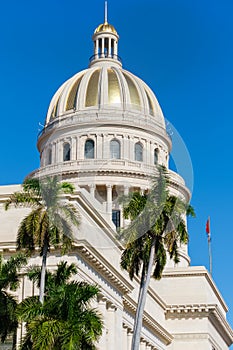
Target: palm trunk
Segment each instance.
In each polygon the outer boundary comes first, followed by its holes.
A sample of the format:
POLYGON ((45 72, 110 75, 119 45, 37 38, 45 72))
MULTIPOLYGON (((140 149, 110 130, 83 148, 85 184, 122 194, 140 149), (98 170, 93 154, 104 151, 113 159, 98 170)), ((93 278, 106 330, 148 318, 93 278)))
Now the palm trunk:
POLYGON ((13 332, 13 337, 12 346, 12 350, 16 350, 17 340, 17 327, 13 332))
POLYGON ((41 275, 40 284, 39 297, 39 301, 40 301, 42 305, 44 301, 45 285, 46 267, 47 254, 48 252, 48 242, 47 238, 45 238, 43 247, 42 258, 41 275))
POLYGON ((153 265, 155 252, 155 248, 154 243, 155 243, 155 239, 153 239, 151 247, 148 265, 147 272, 142 273, 140 287, 139 291, 138 302, 135 319, 133 333, 132 343, 131 350, 139 350, 141 333, 143 320, 143 313, 144 311, 147 294, 148 289, 153 265))
MULTIPOLYGON (((140 286, 139 288, 138 301, 137 305, 140 305, 141 303, 142 293, 143 293, 146 277, 146 267, 144 262, 143 265, 141 276, 140 286)), ((136 310, 136 313, 134 323, 134 329, 135 327, 135 326, 138 322, 138 313, 136 310)))

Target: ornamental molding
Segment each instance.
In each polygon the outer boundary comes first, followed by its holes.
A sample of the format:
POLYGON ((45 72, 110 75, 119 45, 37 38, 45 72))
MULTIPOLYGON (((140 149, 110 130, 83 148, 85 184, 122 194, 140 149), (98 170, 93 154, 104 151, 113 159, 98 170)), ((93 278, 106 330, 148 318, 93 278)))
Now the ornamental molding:
MULTIPOLYGON (((140 340, 140 344, 144 344, 143 343, 147 346, 152 348, 150 349, 154 349, 159 350, 159 349, 156 345, 154 348, 154 346, 149 339, 144 338, 146 337, 141 336, 140 340)), ((124 321, 123 324, 123 329, 125 329, 127 333, 128 334, 129 334, 133 335, 133 331, 131 327, 132 326, 128 324, 128 323, 124 321)), ((160 349, 162 349, 161 347, 160 349)))
POLYGON ((73 253, 76 249, 82 258, 92 266, 94 267, 97 272, 101 275, 113 286, 123 295, 128 293, 132 291, 134 287, 114 268, 112 266, 109 262, 92 247, 87 242, 83 241, 74 245, 73 253))
POLYGON ((179 340, 187 342, 191 342, 194 340, 208 340, 213 347, 214 350, 221 350, 221 348, 216 342, 210 334, 206 333, 198 333, 194 332, 196 333, 173 333, 173 336, 175 340, 179 340))
POLYGON ((183 278, 204 277, 211 288, 214 292, 222 307, 225 312, 228 312, 228 308, 222 297, 213 280, 208 271, 202 266, 189 266, 185 268, 180 267, 174 268, 166 268, 163 273, 163 278, 183 278))
MULTIPOLYGON (((230 326, 217 305, 215 304, 188 304, 186 305, 171 305, 166 307, 165 315, 166 319, 186 319, 190 318, 194 319, 207 318, 211 323, 224 340, 229 347, 233 341, 233 332, 230 326)), ((194 335, 190 334, 190 337, 194 338, 194 335)))
POLYGON ((194 339, 197 340, 206 340, 210 338, 208 333, 198 333, 194 332, 196 333, 173 333, 173 335, 174 339, 179 340, 193 341, 194 339))
MULTIPOLYGON (((168 345, 172 342, 173 338, 173 336, 164 328, 150 315, 146 312, 144 310, 143 319, 143 326, 144 326, 153 332, 164 344, 168 345)), ((126 295, 124 296, 123 297, 123 304, 125 309, 130 313, 134 315, 135 317, 136 312, 137 304, 134 300, 127 295, 126 295)))
MULTIPOLYGON (((44 176, 48 175, 61 174, 67 178, 77 176, 81 178, 89 177, 93 176, 97 179, 105 176, 109 177, 110 175, 114 180, 114 176, 127 177, 136 179, 145 180, 148 182, 153 178, 156 167, 142 163, 132 161, 118 160, 112 160, 96 159, 91 162, 84 160, 74 160, 63 163, 59 163, 50 165, 37 169, 30 173, 27 177, 33 177, 44 176)), ((189 199, 191 195, 188 189, 178 176, 175 177, 173 173, 171 173, 170 183, 170 187, 175 189, 183 194, 185 198, 189 199)))
POLYGON ((198 304, 192 304, 188 305, 171 305, 166 307, 166 309, 165 314, 167 319, 184 318, 196 318, 201 316, 202 317, 207 317, 211 311, 215 310, 217 306, 218 305, 198 304))
POLYGON ((171 140, 168 134, 165 129, 165 127, 156 121, 156 117, 151 117, 146 115, 141 112, 137 114, 136 111, 132 112, 121 112, 117 113, 116 109, 109 109, 101 113, 89 110, 87 111, 81 111, 73 113, 68 113, 60 116, 51 122, 43 128, 38 136, 38 145, 50 134, 58 130, 73 129, 77 129, 77 124, 79 128, 90 128, 90 124, 93 128, 93 121, 95 121, 95 129, 103 126, 111 128, 117 126, 130 128, 135 130, 136 129, 140 131, 146 132, 154 136, 154 135, 160 139, 171 149, 171 140), (114 110, 114 119, 111 115, 114 110))
MULTIPOLYGON (((91 247, 87 241, 83 240, 73 244, 73 248, 66 254, 69 256, 76 254, 89 264, 91 266, 111 285, 119 292, 122 294, 126 294, 131 292, 134 288, 124 276, 123 276, 101 255, 92 247, 91 247)), ((7 242, 9 243, 4 243, 4 245, 0 243, 0 253, 4 253, 4 255, 9 255, 13 254, 17 251, 15 242, 7 242)), ((49 256, 54 255, 58 250, 51 246, 49 256)), ((39 250, 41 249, 37 248, 33 257, 39 256, 39 250)))

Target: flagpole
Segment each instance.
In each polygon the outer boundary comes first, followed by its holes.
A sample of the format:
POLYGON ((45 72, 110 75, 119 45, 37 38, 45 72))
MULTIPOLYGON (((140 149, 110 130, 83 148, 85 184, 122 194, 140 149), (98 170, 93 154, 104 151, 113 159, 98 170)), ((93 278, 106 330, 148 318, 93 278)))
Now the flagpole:
POLYGON ((211 237, 210 222, 210 218, 209 216, 206 224, 206 232, 208 240, 208 244, 209 258, 209 270, 211 277, 212 275, 212 256, 211 241, 211 237))
POLYGON ((209 271, 212 278, 212 253, 211 244, 211 240, 212 239, 208 238, 208 242, 209 254, 209 271))

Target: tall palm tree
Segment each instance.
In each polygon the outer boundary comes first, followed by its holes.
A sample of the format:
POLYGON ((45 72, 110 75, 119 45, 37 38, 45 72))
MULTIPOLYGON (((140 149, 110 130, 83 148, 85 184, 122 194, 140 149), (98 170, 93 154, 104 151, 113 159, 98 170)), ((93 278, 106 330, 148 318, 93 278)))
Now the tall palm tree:
MULTIPOLYGON (((94 300, 99 292, 99 288, 93 285, 90 285, 84 282, 68 282, 69 278, 78 272, 74 264, 67 266, 67 262, 63 262, 58 265, 57 269, 54 273, 46 272, 46 292, 43 306, 36 297, 25 298, 19 306, 17 311, 19 319, 26 323, 26 334, 21 345, 20 350, 35 350, 39 349, 48 350, 88 350, 92 350, 96 349, 95 344, 102 332, 103 323, 100 316, 96 310, 90 307, 91 300, 94 300)), ((34 281, 38 282, 40 278, 40 270, 34 269, 29 272, 29 278, 34 281)))
POLYGON ((10 258, 5 262, 2 256, 0 256, 0 332, 1 342, 4 343, 8 335, 13 335, 13 344, 12 349, 15 349, 16 341, 16 332, 18 324, 15 312, 17 304, 17 302, 13 295, 9 291, 15 291, 18 287, 20 282, 19 277, 19 271, 22 266, 26 265, 27 261, 26 256, 19 254, 10 258))
POLYGON ((138 350, 140 345, 140 336, 142 327, 143 315, 147 293, 151 276, 156 279, 160 279, 165 266, 168 252, 170 257, 175 263, 179 263, 179 248, 181 244, 187 244, 188 240, 188 235, 184 219, 184 215, 195 215, 193 208, 182 201, 180 198, 170 195, 167 188, 169 182, 166 170, 162 167, 158 167, 157 175, 155 177, 153 185, 148 195, 142 195, 139 193, 133 193, 130 198, 129 202, 124 206, 124 216, 131 219, 131 224, 123 232, 123 236, 126 242, 126 245, 121 258, 121 267, 127 270, 131 279, 136 275, 141 274, 137 308, 135 318, 132 345, 132 350, 138 350))
POLYGON ((72 184, 65 182, 59 182, 57 176, 53 177, 48 177, 44 179, 28 179, 24 182, 22 191, 13 193, 5 205, 6 211, 12 203, 17 207, 20 206, 30 207, 31 211, 22 221, 19 227, 17 237, 17 249, 25 248, 28 254, 34 253, 36 247, 40 247, 40 255, 42 256, 41 277, 39 302, 43 303, 44 297, 45 281, 46 265, 47 255, 51 246, 57 247, 61 247, 62 254, 71 247, 73 238, 73 225, 78 226, 80 221, 76 208, 62 199, 63 194, 73 193, 74 189, 72 184))

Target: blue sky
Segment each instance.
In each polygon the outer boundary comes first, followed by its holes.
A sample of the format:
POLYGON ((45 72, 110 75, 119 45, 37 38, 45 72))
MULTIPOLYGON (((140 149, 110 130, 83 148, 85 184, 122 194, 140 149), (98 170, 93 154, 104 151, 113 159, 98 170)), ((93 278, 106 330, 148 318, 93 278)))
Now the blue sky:
MULTIPOLYGON (((187 148, 191 158, 194 176, 194 184, 192 202, 198 218, 189 220, 190 246, 189 250, 193 265, 208 265, 208 251, 205 227, 207 216, 211 217, 213 260, 213 277, 230 308, 228 319, 233 325, 232 266, 232 256, 233 237, 231 224, 233 191, 231 154, 232 150, 233 110, 232 96, 233 74, 233 23, 232 19, 233 5, 232 0, 198 0, 194 1, 180 0, 126 0, 109 0, 109 22, 115 26, 120 36, 119 53, 123 61, 123 67, 142 78, 155 92, 167 120, 175 127, 187 148)), ((72 75, 88 66, 88 60, 93 51, 91 38, 94 30, 103 20, 104 1, 50 0, 31 1, 27 0, 1 2, 0 19, 0 72, 1 136, 0 140, 1 158, 0 184, 21 183, 27 173, 39 166, 39 155, 36 148, 37 135, 44 121, 49 103, 57 88, 72 75)))

